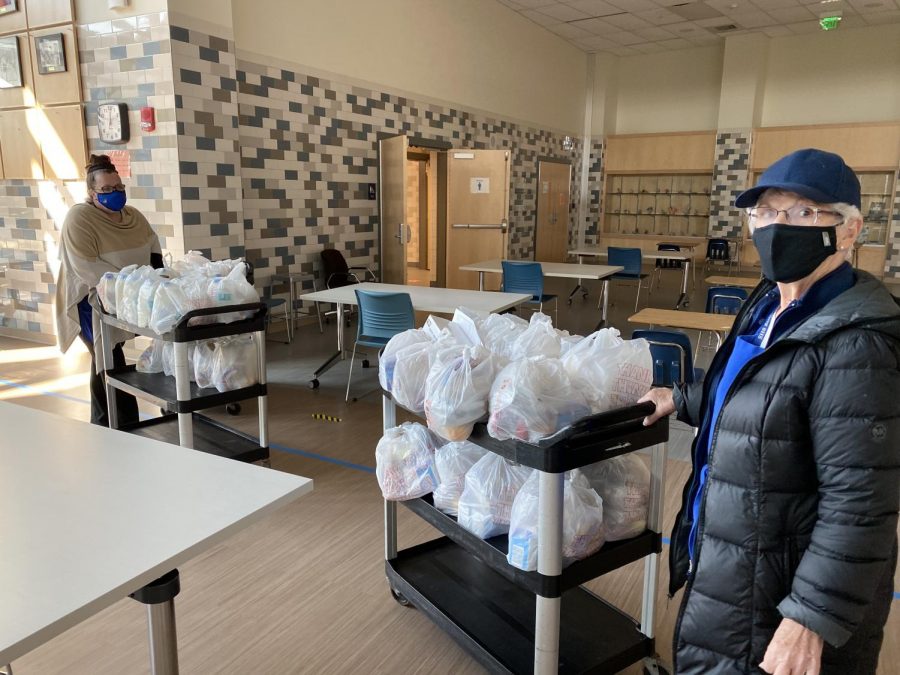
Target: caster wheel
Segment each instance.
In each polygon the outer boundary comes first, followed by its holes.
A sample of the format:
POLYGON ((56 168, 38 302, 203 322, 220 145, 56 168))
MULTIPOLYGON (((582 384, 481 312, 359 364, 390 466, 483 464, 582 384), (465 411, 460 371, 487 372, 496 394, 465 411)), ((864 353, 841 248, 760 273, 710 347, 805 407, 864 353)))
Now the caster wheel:
POLYGON ((392 587, 389 588, 391 595, 398 604, 404 607, 412 607, 408 599, 392 587))
POLYGON ((567 301, 567 305, 571 306, 572 304, 572 300, 570 297, 567 301))
POLYGON ((242 409, 240 403, 231 403, 226 406, 226 411, 229 415, 236 416, 240 414, 242 409))
POLYGON ((309 389, 315 390, 319 388, 319 383, 318 379, 313 379, 308 382, 308 385, 309 389))
POLYGON ((362 367, 365 368, 370 368, 370 363, 368 359, 363 359, 362 362, 362 367))
POLYGON ((168 410, 165 408, 159 408, 161 415, 164 416, 168 414, 169 414, 168 410))

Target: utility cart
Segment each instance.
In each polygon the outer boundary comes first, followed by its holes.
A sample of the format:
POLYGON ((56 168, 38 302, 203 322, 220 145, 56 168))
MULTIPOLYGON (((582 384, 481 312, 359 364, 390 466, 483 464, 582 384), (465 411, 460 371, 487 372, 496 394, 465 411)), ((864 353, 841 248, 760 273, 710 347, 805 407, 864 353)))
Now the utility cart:
POLYGON ((266 306, 262 302, 197 309, 186 313, 172 330, 162 335, 127 322, 105 312, 100 313, 102 346, 110 426, 124 431, 241 461, 267 463, 269 458, 268 440, 265 335, 266 306), (190 375, 188 343, 250 333, 256 347, 258 367, 258 384, 226 392, 196 386, 190 375), (138 372, 133 364, 120 369, 113 366, 111 328, 173 343, 175 378, 163 374, 138 372), (229 412, 241 401, 255 397, 258 402, 259 439, 252 437, 199 413, 202 409, 229 405, 229 412), (159 417, 119 426, 114 393, 116 388, 160 407, 164 414, 159 417), (213 323, 189 325, 193 318, 237 312, 252 312, 251 317, 230 323, 213 323))
MULTIPOLYGON (((525 572, 507 563, 508 535, 483 540, 460 526, 455 518, 435 509, 431 495, 401 503, 443 533, 443 537, 403 550, 397 551, 397 502, 385 500, 385 546, 386 572, 392 595, 399 603, 419 608, 492 673, 613 673, 643 660, 645 674, 667 673, 655 656, 654 633, 665 465, 667 460, 668 418, 664 418, 649 428, 642 425, 643 418, 655 409, 650 402, 587 417, 558 433, 535 444, 512 440, 499 441, 488 436, 485 423, 477 423, 469 441, 506 458, 539 471, 538 571, 525 572), (650 496, 647 529, 636 538, 606 543, 599 551, 562 569, 562 548, 564 472, 652 445, 650 496), (583 583, 639 559, 645 559, 641 623, 582 587, 583 583)), ((383 401, 383 428, 396 427, 396 404, 385 391, 383 401)))

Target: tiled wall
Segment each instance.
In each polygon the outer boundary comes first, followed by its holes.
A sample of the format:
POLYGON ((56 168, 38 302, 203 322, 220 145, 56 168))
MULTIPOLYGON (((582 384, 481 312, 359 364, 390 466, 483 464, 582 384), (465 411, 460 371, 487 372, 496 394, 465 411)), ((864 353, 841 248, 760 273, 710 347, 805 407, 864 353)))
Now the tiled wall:
POLYGON ((891 227, 887 241, 887 247, 885 265, 884 269, 885 275, 885 279, 896 279, 900 278, 900 170, 895 176, 894 187, 895 191, 894 195, 891 227))
POLYGON ((740 237, 742 227, 742 216, 740 210, 732 206, 737 195, 748 186, 751 136, 749 130, 720 130, 716 137, 716 151, 710 202, 709 235, 713 237, 740 237))
POLYGON ((584 232, 584 243, 585 247, 597 246, 599 242, 599 235, 601 231, 602 204, 604 173, 604 159, 605 147, 601 138, 591 138, 591 144, 588 171, 588 203, 585 212, 585 221, 582 225, 584 232))

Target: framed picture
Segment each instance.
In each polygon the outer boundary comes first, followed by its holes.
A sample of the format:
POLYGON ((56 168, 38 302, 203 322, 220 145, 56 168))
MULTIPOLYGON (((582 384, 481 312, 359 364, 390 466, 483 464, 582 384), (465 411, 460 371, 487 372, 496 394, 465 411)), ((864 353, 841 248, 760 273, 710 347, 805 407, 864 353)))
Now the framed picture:
POLYGON ((20 58, 18 44, 18 40, 16 36, 0 37, 0 88, 14 88, 23 86, 20 58))
POLYGON ((47 74, 64 72, 67 70, 63 37, 63 33, 58 33, 34 37, 35 45, 35 50, 39 74, 47 74))
POLYGON ((0 15, 9 13, 17 11, 17 0, 0 0, 0 15))

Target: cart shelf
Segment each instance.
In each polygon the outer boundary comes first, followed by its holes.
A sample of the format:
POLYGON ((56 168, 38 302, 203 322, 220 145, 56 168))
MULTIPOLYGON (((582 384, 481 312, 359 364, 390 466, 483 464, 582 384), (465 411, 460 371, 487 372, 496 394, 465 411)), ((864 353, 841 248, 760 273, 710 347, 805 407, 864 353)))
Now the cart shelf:
MULTIPOLYGON (((253 462, 267 459, 269 455, 268 447, 262 447, 257 439, 222 424, 206 416, 195 413, 191 416, 193 420, 193 448, 199 451, 230 459, 247 462, 253 462)), ((171 414, 119 427, 123 431, 177 445, 180 444, 178 421, 178 415, 171 414)))
MULTIPOLYGON (((535 595, 504 577, 473 555, 444 537, 399 552, 396 558, 386 561, 386 572, 392 586, 451 636, 488 670, 503 673, 528 673, 532 671, 535 634, 535 595)), ((561 601, 558 673, 614 673, 654 653, 654 639, 644 636, 633 619, 583 588, 578 587, 564 592, 561 601)))
POLYGON ((181 401, 177 399, 175 378, 161 373, 148 373, 138 372, 133 365, 120 369, 115 369, 107 372, 106 377, 110 385, 135 396, 149 401, 170 412, 191 412, 232 403, 267 394, 266 384, 258 384, 225 392, 219 392, 213 388, 201 388, 194 382, 190 383, 190 400, 181 401))
POLYGON ((485 540, 475 535, 457 523, 457 519, 442 512, 433 505, 432 496, 428 495, 422 498, 404 501, 403 505, 438 529, 450 539, 509 580, 532 593, 547 597, 559 597, 563 592, 629 563, 639 560, 648 554, 661 552, 661 534, 648 530, 631 539, 605 543, 600 550, 587 558, 576 561, 564 569, 560 576, 547 576, 534 571, 527 572, 510 565, 507 560, 508 544, 508 535, 504 534, 485 540))

